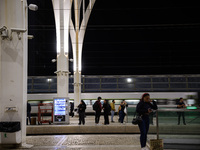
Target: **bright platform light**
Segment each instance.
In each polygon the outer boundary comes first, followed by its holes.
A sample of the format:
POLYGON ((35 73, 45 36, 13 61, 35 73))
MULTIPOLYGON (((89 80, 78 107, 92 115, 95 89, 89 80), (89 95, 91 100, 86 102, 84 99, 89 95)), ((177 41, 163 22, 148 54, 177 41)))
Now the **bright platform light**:
POLYGON ((47 82, 52 82, 52 79, 47 79, 47 82))
POLYGON ((130 83, 132 82, 132 79, 131 78, 127 78, 127 82, 130 83))

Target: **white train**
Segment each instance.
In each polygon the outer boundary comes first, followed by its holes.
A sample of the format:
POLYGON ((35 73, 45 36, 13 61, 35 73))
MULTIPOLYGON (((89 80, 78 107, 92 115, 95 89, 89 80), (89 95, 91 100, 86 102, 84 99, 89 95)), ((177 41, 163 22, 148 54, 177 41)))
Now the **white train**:
MULTIPOLYGON (((117 109, 119 105, 122 100, 126 100, 126 101, 129 105, 129 107, 136 107, 136 105, 141 97, 143 93, 144 92, 129 92, 125 93, 83 93, 81 94, 82 100, 84 100, 87 105, 86 113, 90 113, 95 112, 92 110, 92 106, 93 104, 96 100, 99 95, 100 97, 101 95, 102 99, 115 100, 116 102, 116 107, 117 109)), ((156 100, 160 108, 161 107, 176 107, 176 100, 182 97, 185 99, 186 104, 188 103, 188 99, 193 99, 198 97, 198 93, 196 92, 149 92, 151 99, 152 99, 156 100)), ((53 102, 53 98, 57 96, 56 92, 55 94, 28 94, 28 100, 32 107, 32 109, 31 113, 33 114, 37 114, 38 110, 38 104, 41 103, 51 103, 53 102)), ((69 93, 69 97, 71 102, 73 102, 74 96, 74 94, 73 93, 69 93)))

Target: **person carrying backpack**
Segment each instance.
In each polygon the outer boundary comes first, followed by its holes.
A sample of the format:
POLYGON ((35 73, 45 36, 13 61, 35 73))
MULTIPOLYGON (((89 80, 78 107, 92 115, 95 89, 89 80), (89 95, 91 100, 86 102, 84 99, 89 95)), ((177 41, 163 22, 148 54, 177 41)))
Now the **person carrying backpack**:
POLYGON ((101 102, 100 102, 102 98, 100 97, 98 97, 96 102, 95 102, 93 106, 93 110, 95 111, 95 122, 97 126, 99 123, 101 112, 102 109, 101 102))
POLYGON ((109 124, 109 120, 108 116, 111 110, 111 106, 109 105, 108 100, 104 100, 103 108, 104 112, 104 118, 105 122, 104 120, 104 125, 108 125, 109 124))

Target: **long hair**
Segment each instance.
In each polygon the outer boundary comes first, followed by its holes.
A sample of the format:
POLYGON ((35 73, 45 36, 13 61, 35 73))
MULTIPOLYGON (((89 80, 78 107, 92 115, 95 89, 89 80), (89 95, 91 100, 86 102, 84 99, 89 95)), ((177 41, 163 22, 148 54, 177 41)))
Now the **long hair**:
POLYGON ((144 93, 141 98, 140 101, 144 101, 144 97, 149 96, 151 95, 148 93, 144 93))

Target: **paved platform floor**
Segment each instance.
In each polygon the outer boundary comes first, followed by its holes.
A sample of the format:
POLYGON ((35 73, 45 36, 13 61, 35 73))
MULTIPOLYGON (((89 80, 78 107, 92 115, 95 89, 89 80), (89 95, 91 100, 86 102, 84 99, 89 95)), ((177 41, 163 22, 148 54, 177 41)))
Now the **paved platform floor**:
MULTIPOLYGON (((106 134, 94 135, 89 134, 91 135, 59 135, 39 136, 27 136, 26 140, 27 144, 34 145, 31 149, 32 150, 82 150, 140 150, 140 144, 139 139, 140 135, 136 134, 120 134, 110 135, 106 134)), ((155 138, 155 136, 153 135, 149 135, 149 138, 155 138)))

